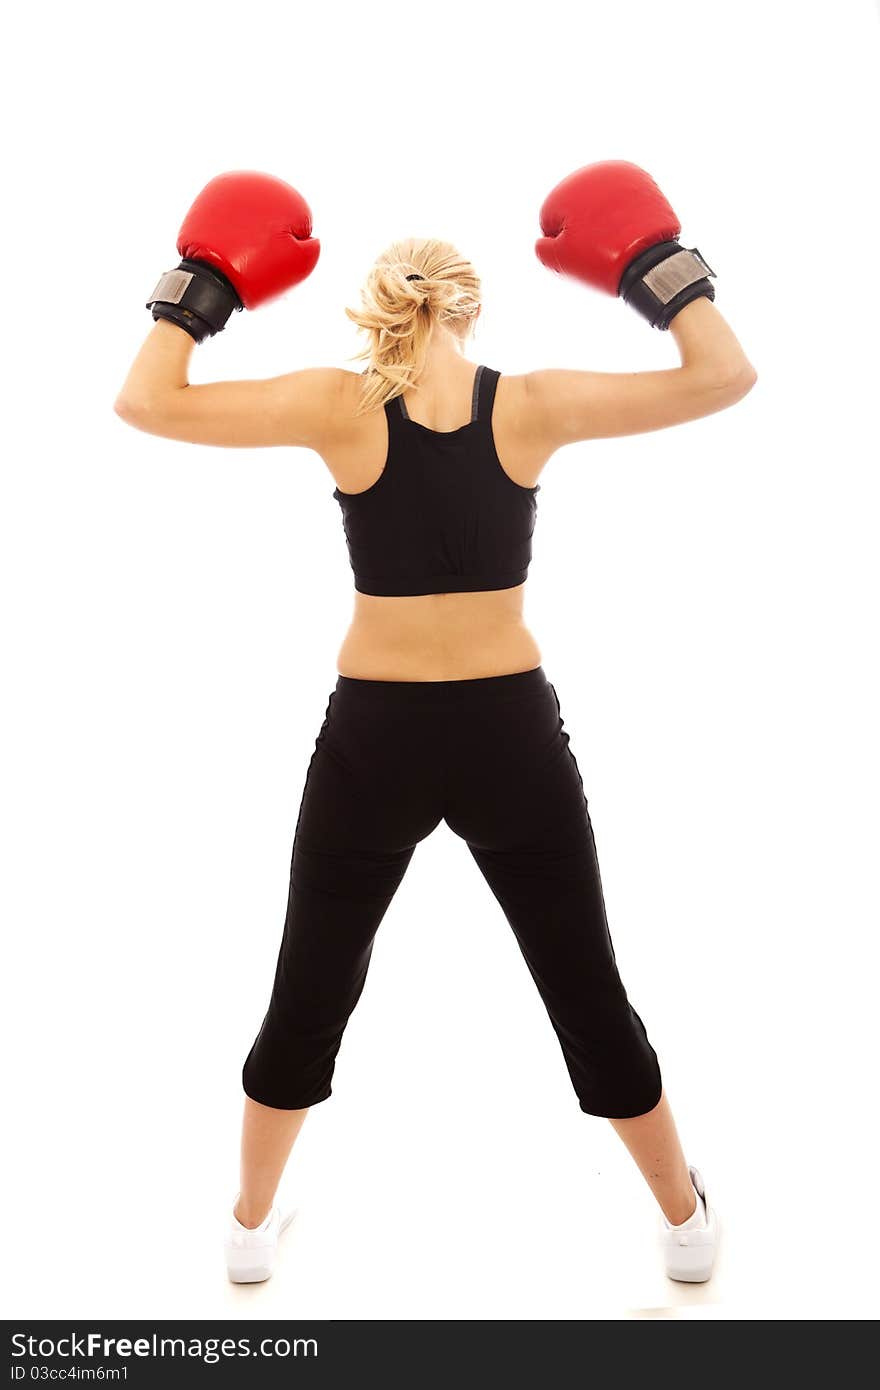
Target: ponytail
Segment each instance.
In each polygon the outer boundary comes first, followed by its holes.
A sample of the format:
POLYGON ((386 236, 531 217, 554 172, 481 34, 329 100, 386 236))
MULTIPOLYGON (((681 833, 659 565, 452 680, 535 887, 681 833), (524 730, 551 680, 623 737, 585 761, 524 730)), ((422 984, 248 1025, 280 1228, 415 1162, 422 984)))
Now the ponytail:
POLYGON ((376 261, 361 292, 362 307, 357 311, 346 307, 346 314, 367 336, 367 344, 354 358, 368 361, 358 415, 372 411, 416 385, 422 373, 434 325, 439 323, 464 336, 470 329, 480 309, 480 282, 471 264, 449 243, 431 239, 411 239, 391 245, 376 261))

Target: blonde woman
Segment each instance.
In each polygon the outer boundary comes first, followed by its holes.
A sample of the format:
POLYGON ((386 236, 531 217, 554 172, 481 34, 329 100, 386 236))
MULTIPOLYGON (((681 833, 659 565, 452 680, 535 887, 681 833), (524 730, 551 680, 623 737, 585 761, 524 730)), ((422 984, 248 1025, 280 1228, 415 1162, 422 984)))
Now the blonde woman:
POLYGON ((464 841, 510 924, 548 1012, 581 1110, 610 1119, 658 1201, 667 1274, 696 1282, 710 1277, 719 1228, 700 1175, 684 1157, 653 1048, 618 973, 606 915, 587 800, 555 688, 544 673, 538 643, 523 621, 523 600, 542 473, 556 450, 577 441, 649 431, 689 421, 734 404, 750 390, 756 374, 714 303, 709 269, 697 253, 680 248, 674 215, 649 177, 629 164, 584 169, 554 190, 544 207, 538 254, 552 268, 622 296, 655 327, 670 330, 682 362, 674 369, 620 374, 554 369, 507 376, 466 356, 481 306, 480 278, 466 257, 443 240, 409 239, 387 247, 368 274, 359 309, 346 311, 366 336, 366 372, 314 368, 266 380, 187 386, 187 365, 194 344, 222 327, 234 307, 249 307, 308 274, 318 256, 306 210, 291 189, 280 199, 284 216, 299 223, 285 268, 259 268, 276 202, 234 182, 196 206, 174 281, 164 276, 150 302, 157 320, 116 402, 118 414, 137 427, 165 437, 215 445, 300 446, 319 454, 334 479, 356 589, 353 619, 339 650, 337 676, 307 771, 293 845, 287 915, 267 1014, 245 1062, 240 1187, 226 1242, 229 1277, 240 1282, 269 1277, 284 1219, 274 1201, 285 1164, 310 1107, 327 1099, 343 1032, 365 984, 375 934, 417 846, 443 821, 464 841), (243 214, 248 221, 245 252, 238 238, 243 214))

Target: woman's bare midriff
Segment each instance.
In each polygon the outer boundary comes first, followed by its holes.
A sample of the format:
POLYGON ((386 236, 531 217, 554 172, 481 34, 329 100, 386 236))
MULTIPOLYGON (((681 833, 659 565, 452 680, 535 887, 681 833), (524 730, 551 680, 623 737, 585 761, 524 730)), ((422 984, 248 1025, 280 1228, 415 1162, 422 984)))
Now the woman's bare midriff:
POLYGON ((337 671, 343 676, 375 680, 416 681, 461 680, 515 673, 537 667, 542 659, 539 647, 523 621, 524 586, 490 592, 433 594, 401 597, 383 597, 356 593, 353 619, 337 656, 337 671))

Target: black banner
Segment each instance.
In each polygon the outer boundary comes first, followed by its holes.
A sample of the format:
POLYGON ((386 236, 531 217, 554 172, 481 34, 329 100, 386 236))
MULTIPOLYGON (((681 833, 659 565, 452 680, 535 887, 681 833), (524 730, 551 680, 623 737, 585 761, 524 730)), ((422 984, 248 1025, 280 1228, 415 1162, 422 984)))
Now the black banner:
MULTIPOLYGON (((465 1387, 498 1383, 552 1387, 581 1386, 611 1377, 627 1388, 658 1372, 657 1356, 669 1347, 669 1333, 629 1329, 622 1344, 619 1329, 604 1336, 593 1321, 431 1321, 285 1320, 157 1321, 155 1320, 5 1321, 7 1358, 6 1381, 11 1386, 96 1384, 139 1387, 272 1386, 346 1387, 375 1379, 381 1386, 419 1387, 451 1383, 465 1387)), ((777 1341, 764 1321, 757 1335, 737 1334, 735 1347, 725 1346, 724 1370, 733 1375, 752 1366, 758 1342, 766 1355, 769 1340, 777 1341)), ((794 1345, 786 1333, 785 1362, 790 1373, 796 1360, 809 1358, 809 1369, 819 1373, 826 1358, 829 1376, 833 1351, 825 1332, 820 1347, 811 1335, 794 1345)), ((693 1327, 672 1345, 693 1355, 709 1350, 693 1327)), ((667 1317, 672 1310, 657 1310, 646 1321, 667 1317)))
POLYGON ((280 1320, 160 1321, 83 1319, 68 1321, 6 1321, 7 1384, 14 1386, 99 1384, 138 1387, 247 1385, 345 1387, 373 1377, 379 1384, 417 1387, 431 1383, 440 1375, 462 1385, 527 1378, 545 1386, 570 1383, 572 1371, 580 1365, 577 1383, 583 1383, 588 1365, 595 1367, 595 1329, 575 1322, 470 1322, 319 1320, 287 1321, 280 1320))

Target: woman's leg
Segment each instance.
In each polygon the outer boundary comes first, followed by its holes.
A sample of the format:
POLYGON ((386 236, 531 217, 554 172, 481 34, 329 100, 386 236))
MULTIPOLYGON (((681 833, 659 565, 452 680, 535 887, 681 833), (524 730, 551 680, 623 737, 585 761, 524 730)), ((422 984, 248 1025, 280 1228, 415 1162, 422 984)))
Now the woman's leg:
POLYGON ((668 1221, 677 1226, 693 1215, 698 1201, 679 1139, 671 1109, 664 1092, 659 1102, 651 1111, 633 1118, 609 1120, 630 1152, 668 1221))
POLYGON ((290 1152, 304 1122, 309 1109, 283 1110, 265 1106, 245 1097, 241 1142, 240 1193, 233 1213, 241 1225, 252 1229, 260 1226, 269 1213, 290 1152))
POLYGON ((450 750, 445 817, 450 828, 463 838, 510 924, 557 1034, 578 1100, 584 1112, 601 1117, 639 1117, 655 1109, 663 1095, 659 1063, 641 1020, 631 1005, 618 971, 607 920, 595 844, 581 777, 565 731, 554 689, 540 668, 527 679, 506 678, 508 685, 475 692, 470 707, 463 704, 445 743, 450 750))
POLYGON ((581 776, 564 726, 556 693, 540 669, 527 679, 511 679, 493 708, 486 690, 483 708, 464 709, 455 738, 448 741, 459 757, 450 769, 446 822, 464 839, 511 925, 556 1030, 582 1110, 610 1119, 644 1176, 668 1221, 677 1226, 696 1210, 696 1196, 662 1084, 659 1065, 640 1018, 631 1007, 619 975, 608 925, 593 831, 581 776))
POLYGON ((429 722, 410 716, 408 686, 340 678, 329 704, 307 773, 294 839, 286 920, 268 1012, 243 1067, 245 1102, 241 1146, 241 1192, 234 1215, 245 1227, 258 1227, 269 1213, 285 1164, 310 1107, 329 1097, 337 1053, 350 1016, 363 991, 375 935, 420 840, 430 834, 440 820, 437 789, 442 773, 427 759, 434 746, 429 722))

